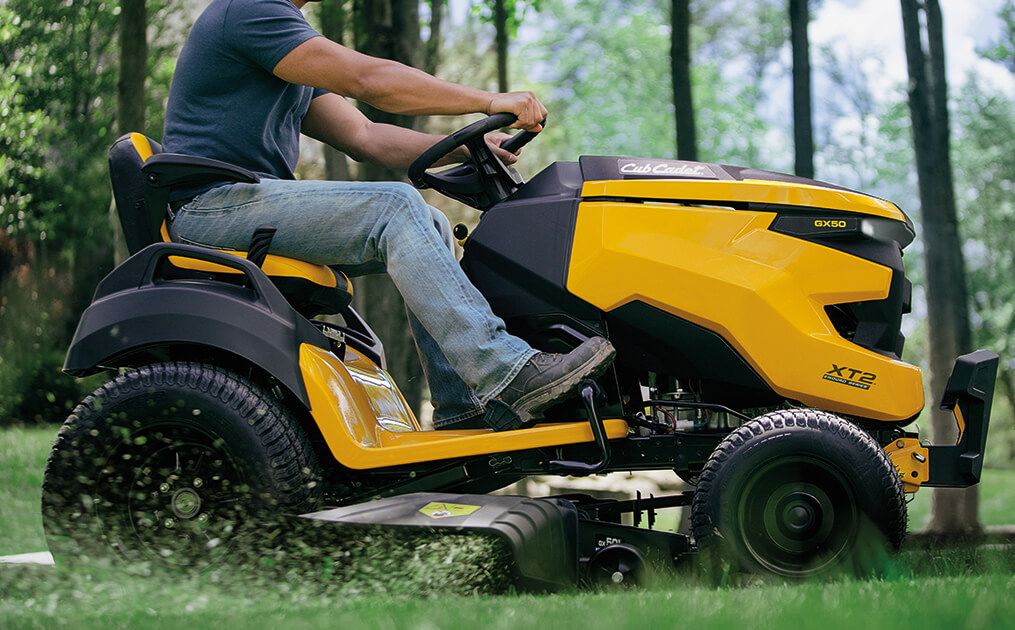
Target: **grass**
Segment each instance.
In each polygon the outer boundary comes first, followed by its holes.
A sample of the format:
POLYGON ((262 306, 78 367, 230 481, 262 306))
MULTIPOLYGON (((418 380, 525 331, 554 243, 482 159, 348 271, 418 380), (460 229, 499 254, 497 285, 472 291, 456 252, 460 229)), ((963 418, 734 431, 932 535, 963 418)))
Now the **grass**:
MULTIPOLYGON (((558 626, 563 629, 687 627, 754 629, 797 627, 845 628, 956 627, 1009 628, 1015 615, 1015 548, 982 546, 903 550, 893 571, 883 579, 714 589, 686 574, 666 578, 642 591, 537 595, 477 595, 475 584, 498 591, 497 577, 479 556, 491 550, 450 539, 434 544, 360 536, 351 547, 346 566, 316 564, 314 575, 282 565, 214 570, 198 576, 144 576, 100 564, 71 570, 32 566, 0 566, 0 628, 192 628, 196 627, 377 628, 511 628, 558 626)), ((45 549, 38 512, 41 476, 56 427, 0 430, 0 555, 45 549)), ((982 509, 985 525, 1015 522, 1010 506, 1015 505, 1015 472, 990 470, 984 473, 982 509)), ((914 524, 920 516, 920 503, 914 503, 914 524)))
POLYGON ((47 549, 43 535, 40 506, 42 478, 48 455, 58 431, 58 425, 49 425, 40 427, 0 429, 0 555, 35 552, 47 549))
POLYGON ((710 629, 857 628, 868 630, 910 628, 1008 628, 1015 615, 1015 576, 1008 572, 938 577, 911 577, 880 581, 846 581, 719 590, 674 580, 639 591, 537 595, 464 596, 455 592, 427 597, 391 590, 353 596, 339 588, 329 591, 286 584, 219 584, 201 580, 127 580, 122 577, 73 575, 35 567, 0 568, 0 628, 114 628, 275 627, 298 628, 339 627, 345 630, 388 628, 509 629, 547 627, 621 630, 627 628, 701 627, 710 629))

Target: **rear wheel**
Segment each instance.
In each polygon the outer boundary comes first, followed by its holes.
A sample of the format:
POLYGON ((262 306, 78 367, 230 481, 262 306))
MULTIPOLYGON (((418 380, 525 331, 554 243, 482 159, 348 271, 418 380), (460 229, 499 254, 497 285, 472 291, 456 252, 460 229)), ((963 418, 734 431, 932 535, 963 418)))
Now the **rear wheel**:
POLYGON ((82 556, 111 555, 160 565, 202 567, 234 554, 241 539, 254 540, 266 518, 315 509, 321 496, 317 462, 305 435, 286 406, 258 385, 220 368, 202 364, 170 363, 151 365, 125 373, 94 392, 75 409, 62 428, 49 458, 43 485, 43 520, 52 552, 63 562, 82 556))
POLYGON ((902 485, 887 455, 871 437, 839 416, 816 410, 784 410, 763 415, 733 432, 716 448, 702 472, 692 505, 692 526, 699 545, 709 556, 732 570, 795 579, 841 573, 867 575, 879 569, 888 557, 887 552, 897 550, 906 532, 906 511, 902 485))

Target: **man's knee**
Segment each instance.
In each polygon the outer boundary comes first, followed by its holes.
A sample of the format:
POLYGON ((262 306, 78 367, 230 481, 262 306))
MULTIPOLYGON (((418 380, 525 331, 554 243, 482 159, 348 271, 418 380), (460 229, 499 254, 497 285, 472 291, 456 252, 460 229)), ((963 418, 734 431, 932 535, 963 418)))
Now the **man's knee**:
POLYGON ((401 198, 406 210, 426 220, 431 221, 443 241, 452 252, 454 252, 454 238, 450 223, 445 214, 439 210, 428 205, 418 190, 411 185, 400 182, 391 182, 390 192, 401 198))
POLYGON ((428 208, 428 206, 417 189, 410 185, 402 182, 391 182, 386 184, 388 193, 396 197, 400 200, 402 205, 422 212, 424 208, 428 208))
POLYGON ((443 212, 435 208, 428 206, 430 210, 432 219, 435 227, 440 235, 441 239, 453 254, 455 250, 455 241, 449 220, 443 212))

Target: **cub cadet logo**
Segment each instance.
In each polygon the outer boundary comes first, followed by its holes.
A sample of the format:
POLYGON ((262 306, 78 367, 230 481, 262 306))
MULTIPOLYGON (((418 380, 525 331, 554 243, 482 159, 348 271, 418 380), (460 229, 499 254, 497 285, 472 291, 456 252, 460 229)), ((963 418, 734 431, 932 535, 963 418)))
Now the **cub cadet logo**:
POLYGON ((819 220, 814 220, 814 227, 821 228, 847 228, 847 223, 843 220, 819 220))
POLYGON ((702 164, 689 164, 674 162, 620 162, 620 174, 651 175, 693 177, 712 177, 712 171, 702 164))
POLYGON ((823 379, 865 390, 876 384, 876 375, 871 373, 847 367, 841 367, 833 363, 831 369, 823 375, 823 379))

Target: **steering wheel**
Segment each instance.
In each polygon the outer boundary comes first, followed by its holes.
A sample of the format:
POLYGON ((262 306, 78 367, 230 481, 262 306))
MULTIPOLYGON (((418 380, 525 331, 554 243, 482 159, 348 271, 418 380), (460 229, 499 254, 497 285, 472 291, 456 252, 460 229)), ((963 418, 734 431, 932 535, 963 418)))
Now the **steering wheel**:
MULTIPOLYGON (((510 125, 518 118, 512 113, 497 113, 469 125, 447 136, 427 149, 410 165, 408 173, 411 182, 419 189, 430 188, 479 210, 484 211, 513 194, 524 182, 516 170, 507 166, 495 155, 485 140, 485 134, 510 125), (462 145, 469 149, 470 156, 469 162, 439 172, 428 172, 434 163, 462 145)), ((534 138, 538 132, 522 131, 504 142, 501 147, 510 152, 515 152, 534 138)))

